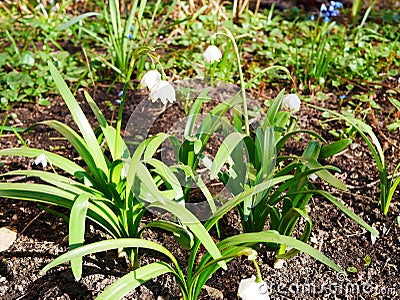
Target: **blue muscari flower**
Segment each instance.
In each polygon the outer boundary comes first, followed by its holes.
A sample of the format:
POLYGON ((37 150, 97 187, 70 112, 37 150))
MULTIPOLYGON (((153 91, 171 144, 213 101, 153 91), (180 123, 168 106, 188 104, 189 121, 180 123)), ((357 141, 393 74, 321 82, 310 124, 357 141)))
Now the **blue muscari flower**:
POLYGON ((315 20, 315 16, 313 15, 311 15, 310 18, 311 21, 314 21, 315 20))
MULTIPOLYGON (((339 9, 343 7, 343 3, 341 2, 337 2, 339 1, 335 2, 333 6, 334 6, 335 9, 339 9)), ((332 2, 334 2, 333 0, 332 2)))
POLYGON ((129 33, 128 36, 127 36, 130 41, 133 37, 132 33, 129 33))
POLYGON ((339 10, 335 9, 336 10, 333 10, 331 15, 335 17, 335 16, 339 16, 339 10))
POLYGON ((322 4, 320 8, 320 13, 327 11, 327 8, 325 4, 322 4))
POLYGON ((340 99, 344 99, 348 97, 345 95, 340 95, 339 97, 340 99))
POLYGON ((121 99, 117 99, 116 102, 117 105, 120 105, 121 103, 121 99))
POLYGON ((324 18, 324 22, 329 22, 330 20, 330 14, 327 12, 324 18))
POLYGON ((117 96, 120 97, 123 95, 123 91, 119 91, 121 92, 118 92, 117 96))

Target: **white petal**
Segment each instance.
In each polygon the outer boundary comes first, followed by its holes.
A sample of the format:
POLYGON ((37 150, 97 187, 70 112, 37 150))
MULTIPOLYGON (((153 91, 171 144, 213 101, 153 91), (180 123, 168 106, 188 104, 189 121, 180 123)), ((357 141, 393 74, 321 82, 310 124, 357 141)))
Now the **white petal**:
POLYGON ((160 82, 156 88, 152 89, 150 95, 150 99, 154 102, 160 99, 165 106, 168 102, 172 103, 176 101, 175 91, 173 87, 169 82, 165 81, 160 81, 160 82))
POLYGON ((151 90, 157 87, 159 84, 161 80, 161 74, 156 70, 150 70, 144 74, 141 80, 141 85, 142 87, 146 87, 150 90, 151 90))
POLYGON ((283 106, 287 108, 291 111, 296 112, 300 110, 301 101, 300 101, 299 97, 295 94, 288 94, 284 99, 282 103, 283 106))
POLYGON ((310 177, 309 177, 311 181, 315 181, 318 177, 315 173, 310 174, 310 177))
POLYGON ((42 165, 44 169, 47 165, 47 158, 45 154, 44 153, 40 154, 34 161, 33 164, 37 165, 42 164, 42 165))
POLYGON ((264 281, 259 282, 256 282, 256 278, 254 275, 250 278, 244 279, 240 282, 238 290, 238 296, 239 296, 244 300, 268 300, 270 299, 268 293, 268 287, 264 281))
POLYGON ((204 58, 207 63, 212 63, 216 61, 220 61, 221 57, 222 59, 222 54, 218 47, 212 45, 207 48, 203 54, 204 58))

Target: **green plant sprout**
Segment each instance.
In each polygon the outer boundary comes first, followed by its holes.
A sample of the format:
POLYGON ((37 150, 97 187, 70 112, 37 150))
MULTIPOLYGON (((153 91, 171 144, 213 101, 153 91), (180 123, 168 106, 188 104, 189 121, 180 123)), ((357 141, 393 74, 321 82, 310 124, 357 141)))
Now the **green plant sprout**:
MULTIPOLYGON (((308 130, 296 130, 296 118, 287 111, 281 111, 282 104, 288 107, 292 112, 298 110, 301 102, 295 94, 284 97, 284 89, 277 97, 268 110, 265 117, 252 135, 249 134, 249 123, 245 93, 246 83, 240 74, 243 112, 243 116, 235 113, 233 123, 236 131, 228 135, 217 152, 210 171, 210 176, 212 180, 218 176, 232 194, 236 195, 241 193, 250 187, 293 172, 293 178, 288 180, 277 188, 273 188, 258 194, 253 194, 238 206, 244 232, 258 232, 262 231, 269 217, 270 229, 277 230, 280 234, 290 236, 300 218, 304 218, 306 223, 301 239, 306 243, 311 233, 312 223, 305 208, 313 195, 322 195, 339 208, 352 219, 375 235, 378 235, 377 231, 371 227, 334 197, 325 191, 316 190, 309 180, 310 175, 315 173, 320 178, 336 188, 347 190, 346 186, 329 172, 329 170, 339 171, 336 167, 322 166, 317 160, 337 154, 350 144, 351 140, 343 140, 327 145, 322 144, 327 142, 316 133, 308 130), (277 156, 283 148, 287 140, 300 133, 306 133, 318 140, 309 142, 302 156, 277 156), (228 159, 230 161, 228 171, 220 171, 228 159), (283 167, 275 167, 276 160, 283 167), (282 211, 278 207, 278 203, 282 203, 282 211), (285 165, 286 160, 291 162, 285 165), (245 155, 246 161, 242 160, 245 155)), ((299 252, 294 249, 287 251, 286 245, 268 245, 276 251, 276 260, 293 257, 299 252)), ((235 47, 239 70, 242 75, 238 48, 235 47)), ((227 29, 227 34, 235 46, 235 39, 227 29)))
POLYGON ((374 159, 377 165, 379 175, 380 189, 379 205, 382 213, 386 215, 388 213, 391 201, 397 188, 400 183, 400 177, 395 178, 400 168, 400 163, 396 166, 392 176, 388 176, 387 166, 384 153, 381 145, 377 137, 370 126, 361 120, 354 117, 345 115, 331 110, 311 105, 310 106, 312 107, 330 114, 330 115, 340 119, 351 125, 361 136, 371 151, 374 159))
POLYGON ((132 72, 131 68, 134 68, 138 76, 142 74, 147 55, 140 58, 136 57, 137 60, 135 66, 131 62, 131 57, 138 53, 138 49, 145 47, 151 50, 155 45, 155 39, 163 28, 166 21, 176 5, 177 0, 168 5, 168 9, 156 29, 154 21, 160 11, 162 1, 158 0, 155 5, 151 17, 148 21, 145 16, 145 9, 148 4, 147 0, 141 1, 137 0, 133 1, 131 8, 126 17, 123 16, 120 9, 123 3, 118 0, 109 0, 108 5, 104 2, 103 14, 92 12, 83 14, 60 26, 58 30, 64 30, 72 25, 77 23, 88 17, 95 16, 103 16, 105 21, 106 29, 106 36, 104 37, 93 31, 84 27, 79 28, 84 32, 102 44, 106 46, 109 51, 110 61, 99 56, 96 57, 117 73, 117 78, 125 82, 131 77, 132 72))

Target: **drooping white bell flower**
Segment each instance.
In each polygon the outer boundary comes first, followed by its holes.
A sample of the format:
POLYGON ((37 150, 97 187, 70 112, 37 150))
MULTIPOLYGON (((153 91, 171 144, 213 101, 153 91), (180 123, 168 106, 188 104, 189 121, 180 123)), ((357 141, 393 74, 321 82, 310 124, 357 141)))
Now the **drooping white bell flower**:
POLYGON ((288 94, 283 100, 282 105, 290 110, 290 111, 295 112, 299 111, 300 109, 301 102, 299 98, 296 94, 288 94))
POLYGON ((208 47, 203 54, 204 58, 207 63, 213 63, 217 61, 219 62, 221 60, 222 56, 222 54, 218 47, 212 45, 208 47))
POLYGON ((263 281, 259 282, 256 282, 256 276, 252 275, 252 278, 242 279, 239 285, 238 292, 238 296, 242 298, 240 299, 247 300, 268 300, 270 299, 268 293, 268 288, 267 284, 263 281))
POLYGON ((141 86, 143 87, 147 87, 150 91, 154 89, 160 84, 161 80, 161 74, 156 70, 150 70, 144 74, 141 80, 141 86))
POLYGON ((157 86, 153 89, 149 90, 151 91, 150 95, 150 99, 154 102, 160 99, 163 104, 163 105, 167 105, 168 102, 172 103, 176 101, 175 90, 174 88, 169 82, 161 80, 157 86))
POLYGON ((48 162, 46 155, 43 153, 41 154, 36 158, 32 164, 36 165, 37 167, 40 163, 44 169, 47 165, 47 160, 48 162))

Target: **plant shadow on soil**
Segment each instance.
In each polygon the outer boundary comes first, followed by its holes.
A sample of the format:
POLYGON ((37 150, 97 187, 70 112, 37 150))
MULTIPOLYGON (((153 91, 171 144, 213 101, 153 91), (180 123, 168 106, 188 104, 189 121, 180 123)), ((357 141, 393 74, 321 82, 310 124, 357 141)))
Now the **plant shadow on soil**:
MULTIPOLYGON (((310 215, 314 226, 309 244, 321 251, 344 269, 351 267, 358 269, 356 273, 350 273, 344 278, 303 253, 286 262, 282 269, 272 268, 273 255, 262 246, 259 251, 259 259, 264 280, 270 285, 270 299, 394 299, 400 295, 400 278, 398 269, 400 265, 400 227, 396 225, 395 219, 399 214, 399 192, 395 195, 388 216, 382 216, 377 206, 379 183, 370 184, 378 179, 375 164, 368 148, 360 138, 356 138, 352 146, 326 163, 339 167, 344 172, 336 175, 352 188, 347 192, 337 192, 317 180, 316 186, 329 191, 342 200, 367 222, 381 232, 381 236, 372 244, 371 235, 321 197, 314 197, 310 204, 310 215), (371 264, 366 267, 365 256, 371 257, 371 264)), ((7 250, 0 253, 0 299, 92 299, 113 282, 128 272, 126 262, 118 257, 115 251, 95 254, 84 258, 83 276, 80 282, 75 281, 68 266, 57 267, 43 275, 39 274, 40 269, 54 258, 67 250, 68 225, 59 218, 41 210, 35 203, 5 199, 0 199, 0 227, 11 225, 19 231, 18 240, 7 250)), ((222 292, 224 299, 239 299, 236 295, 239 281, 255 273, 252 264, 241 257, 229 262, 227 271, 219 269, 206 284, 222 292)), ((62 101, 56 96, 50 107, 26 104, 12 108, 20 120, 9 120, 9 125, 28 126, 43 119, 43 115, 48 119, 57 119, 72 124, 71 117, 62 101)), ((126 299, 180 299, 179 289, 171 276, 163 275, 147 283, 129 294, 126 299)), ((69 157, 76 157, 70 146, 53 131, 39 126, 35 133, 23 133, 29 146, 52 150, 69 157)), ((319 120, 321 112, 303 105, 298 115, 300 127, 315 130, 320 133, 328 140, 333 140, 326 129, 322 130, 319 120)), ((159 230, 147 230, 144 237, 160 242, 177 256, 178 261, 183 265, 187 258, 187 252, 179 247, 171 236, 159 230)), ((400 137, 381 128, 393 144, 384 144, 390 171, 399 159, 400 137)), ((222 219, 223 235, 231 235, 240 232, 240 221, 234 210, 222 219)), ((5 164, 1 169, 1 173, 14 169, 32 168, 32 159, 13 158, 1 158, 5 164)), ((119 92, 115 86, 109 95, 99 89, 96 101, 110 119, 111 113, 104 104, 105 100, 116 101, 111 97, 119 92)), ((104 235, 95 225, 88 221, 87 243, 103 239, 104 235)), ((308 138, 301 135, 298 140, 292 140, 285 150, 291 153, 302 150, 308 138)), ((129 94, 126 110, 125 122, 137 104, 145 96, 129 94)), ((12 134, 5 134, 1 139, 0 148, 22 145, 12 134)), ((176 107, 160 118, 167 123, 181 114, 182 108, 176 107)), ((143 250, 142 265, 160 258, 159 254, 143 250)), ((330 99, 316 104, 329 108, 336 108, 338 101, 335 95, 330 94, 330 99)), ((209 289, 203 291, 199 299, 217 299, 220 295, 209 289)), ((383 114, 379 118, 384 121, 389 112, 382 99, 383 114)), ((144 219, 145 223, 155 217, 148 212, 144 219)), ((77 97, 80 103, 85 103, 80 92, 77 97)), ((270 90, 269 97, 273 98, 278 92, 270 90)), ((87 105, 83 105, 85 113, 90 111, 87 105)))

